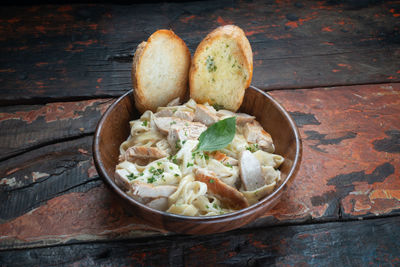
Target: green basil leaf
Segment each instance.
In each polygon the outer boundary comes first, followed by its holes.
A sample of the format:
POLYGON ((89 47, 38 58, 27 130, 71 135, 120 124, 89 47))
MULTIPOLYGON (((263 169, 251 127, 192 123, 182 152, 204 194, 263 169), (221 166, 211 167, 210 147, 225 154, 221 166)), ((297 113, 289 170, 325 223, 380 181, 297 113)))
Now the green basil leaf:
POLYGON ((221 149, 225 147, 230 143, 231 143, 235 135, 236 129, 236 117, 232 117, 225 119, 213 124, 205 131, 200 135, 199 140, 199 144, 196 151, 215 151, 221 149))

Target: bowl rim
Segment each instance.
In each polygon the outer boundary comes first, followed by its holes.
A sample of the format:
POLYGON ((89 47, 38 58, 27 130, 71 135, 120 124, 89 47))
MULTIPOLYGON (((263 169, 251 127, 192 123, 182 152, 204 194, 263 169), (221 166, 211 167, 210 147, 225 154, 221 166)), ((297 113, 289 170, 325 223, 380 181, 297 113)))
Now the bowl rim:
POLYGON ((133 93, 133 88, 121 96, 111 104, 101 118, 97 125, 95 132, 92 146, 93 148, 94 164, 99 174, 106 182, 118 195, 132 204, 140 207, 148 212, 157 214, 163 217, 166 216, 182 221, 193 221, 205 223, 212 223, 229 220, 236 217, 240 217, 248 212, 255 211, 263 207, 268 202, 283 192, 284 188, 293 178, 300 166, 302 155, 302 143, 298 129, 293 119, 280 103, 267 93, 251 85, 245 90, 254 90, 269 99, 280 111, 288 121, 291 127, 294 131, 295 141, 295 157, 293 161, 293 164, 285 180, 269 195, 260 201, 243 209, 228 213, 219 215, 207 216, 192 216, 180 215, 154 209, 147 206, 132 198, 121 189, 108 174, 103 164, 100 163, 101 157, 99 146, 100 134, 103 128, 104 123, 109 115, 118 104, 126 97, 133 93))

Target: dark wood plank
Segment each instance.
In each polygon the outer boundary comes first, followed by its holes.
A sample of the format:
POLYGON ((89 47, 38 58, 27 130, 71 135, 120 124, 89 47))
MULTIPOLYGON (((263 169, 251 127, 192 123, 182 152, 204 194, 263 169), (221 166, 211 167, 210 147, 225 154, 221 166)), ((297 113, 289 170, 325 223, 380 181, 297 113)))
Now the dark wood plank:
POLYGON ((112 102, 112 99, 96 99, 92 100, 73 102, 66 102, 50 103, 45 105, 0 107, 0 160, 4 159, 40 146, 71 138, 82 136, 94 133, 95 128, 101 116, 112 102))
POLYGON ((362 1, 328 1, 324 2, 306 1, 295 2, 285 1, 257 1, 205 1, 199 2, 139 4, 119 6, 111 5, 78 5, 15 7, 8 7, 0 10, 0 67, 0 104, 27 103, 57 99, 70 99, 111 96, 119 96, 131 87, 130 73, 133 50, 154 31, 161 28, 170 28, 186 41, 192 53, 202 38, 217 26, 232 23, 239 25, 244 29, 253 47, 255 68, 252 84, 263 89, 296 88, 353 84, 392 82, 400 80, 399 12, 400 2, 362 1))
POLYGON ((97 243, 76 244, 72 245, 0 252, 0 260, 4 266, 48 265, 89 266, 223 266, 367 266, 396 266, 400 264, 399 252, 400 248, 400 222, 399 217, 388 218, 371 220, 282 227, 274 227, 252 231, 238 231, 222 234, 199 237, 183 236, 177 236, 173 238, 142 239, 133 241, 97 243))
MULTIPOLYGON (((332 221, 393 215, 400 215, 400 150, 399 146, 400 130, 400 84, 375 85, 295 90, 278 90, 271 93, 294 117, 299 127, 303 143, 303 157, 299 173, 283 196, 281 202, 272 210, 244 228, 264 227, 271 225, 311 222, 332 221)), ((13 203, 14 212, 8 212, 6 207, 0 208, 0 215, 5 221, 0 226, 0 249, 65 243, 74 240, 111 240, 165 234, 140 223, 130 211, 122 208, 115 194, 103 186, 81 189, 79 184, 96 177, 90 162, 91 137, 86 137, 71 142, 60 146, 60 150, 68 152, 66 156, 56 153, 54 164, 44 164, 44 155, 57 147, 42 148, 43 153, 33 151, 8 160, 0 165, 3 188, 6 192, 12 192, 22 180, 27 186, 33 178, 32 172, 49 174, 57 172, 57 166, 74 165, 71 170, 59 176, 51 177, 45 182, 57 184, 51 191, 38 193, 39 185, 24 189, 29 196, 46 196, 38 207, 29 203, 20 195, 18 202, 9 197, 8 203, 13 203), (71 184, 80 193, 62 192, 70 187, 60 187, 62 177, 71 184), (21 164, 24 168, 19 172, 14 168, 21 168, 21 164), (53 192, 60 192, 57 196, 53 192)))
POLYGON ((4 222, 33 210, 53 198, 65 193, 78 192, 86 192, 92 188, 102 184, 93 165, 91 145, 92 137, 89 136, 70 141, 53 144, 24 154, 15 158, 0 162, 0 177, 5 177, 0 180, 0 201, 2 204, 0 207, 0 222, 4 222))

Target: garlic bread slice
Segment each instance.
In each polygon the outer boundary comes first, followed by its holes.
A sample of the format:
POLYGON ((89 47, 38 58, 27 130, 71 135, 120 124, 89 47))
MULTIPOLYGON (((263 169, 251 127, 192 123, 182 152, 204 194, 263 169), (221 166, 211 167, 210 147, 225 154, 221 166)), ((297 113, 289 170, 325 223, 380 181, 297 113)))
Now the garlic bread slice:
POLYGON ((248 88, 251 82, 253 71, 253 58, 250 44, 242 29, 234 25, 226 25, 216 29, 206 36, 198 46, 194 55, 190 69, 189 77, 190 95, 197 103, 203 103, 207 102, 212 105, 216 105, 235 112, 240 106, 243 100, 245 89, 248 88))
POLYGON ((159 30, 152 34, 146 42, 142 42, 137 48, 134 57, 132 69, 132 81, 134 92, 135 106, 141 112, 148 110, 156 111, 157 107, 165 106, 172 100, 178 97, 183 101, 188 85, 188 76, 190 65, 191 56, 188 48, 182 39, 177 36, 172 30, 159 30))

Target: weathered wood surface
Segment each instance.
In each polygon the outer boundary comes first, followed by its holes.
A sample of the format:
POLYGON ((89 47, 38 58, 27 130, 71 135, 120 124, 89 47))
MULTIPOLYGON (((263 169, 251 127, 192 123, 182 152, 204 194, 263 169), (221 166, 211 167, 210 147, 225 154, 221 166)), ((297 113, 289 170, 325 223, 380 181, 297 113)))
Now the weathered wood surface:
POLYGON ((157 238, 118 242, 75 244, 71 245, 0 252, 0 261, 3 266, 25 266, 29 265, 52 266, 56 265, 81 266, 311 266, 398 266, 400 262, 400 220, 395 217, 389 218, 360 221, 279 227, 274 227, 252 231, 237 231, 229 233, 198 237, 184 236, 177 236, 173 238, 157 238))
POLYGON ((71 138, 93 134, 97 124, 101 116, 112 102, 112 99, 95 99, 84 101, 51 103, 44 105, 16 106, 0 107, 0 160, 6 159, 21 153, 44 145, 62 141, 71 138))
POLYGON ((400 80, 400 51, 399 30, 400 1, 394 1, 320 1, 257 1, 209 1, 178 3, 158 3, 117 6, 113 5, 77 5, 18 7, 9 7, 0 9, 0 96, 0 104, 30 103, 114 96, 119 96, 131 87, 130 74, 133 51, 140 42, 147 39, 151 33, 160 28, 171 28, 187 43, 192 53, 202 38, 215 27, 230 23, 237 24, 244 29, 253 47, 255 69, 252 84, 263 89, 290 88, 392 82, 400 80))
MULTIPOLYGON (((278 205, 272 210, 246 228, 306 222, 334 221, 385 216, 398 216, 400 209, 400 118, 400 83, 387 84, 295 90, 281 90, 270 92, 294 117, 299 127, 303 142, 303 158, 298 175, 278 205)), ((121 207, 118 199, 99 179, 91 162, 91 136, 46 146, 39 149, 9 159, 0 163, 1 186, 0 229, 0 250, 19 247, 31 247, 85 241, 122 239, 165 234, 147 226, 121 207)))

